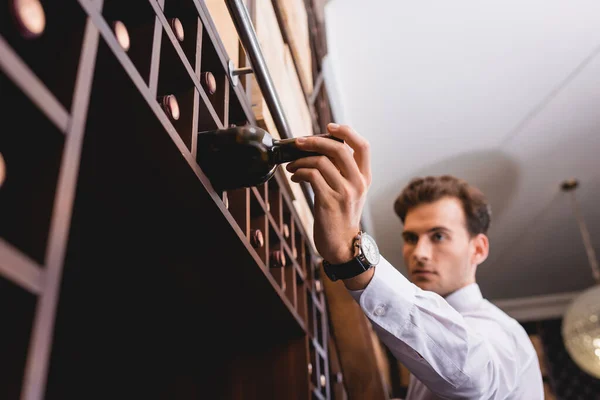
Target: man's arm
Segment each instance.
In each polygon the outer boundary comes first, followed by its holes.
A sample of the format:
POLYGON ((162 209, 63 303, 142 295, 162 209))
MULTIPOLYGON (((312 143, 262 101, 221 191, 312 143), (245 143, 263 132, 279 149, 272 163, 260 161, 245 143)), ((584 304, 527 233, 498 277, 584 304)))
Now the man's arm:
POLYGON ((524 367, 525 358, 512 334, 499 325, 496 320, 482 316, 464 317, 454 309, 440 296, 432 292, 422 290, 409 281, 383 258, 365 290, 351 293, 371 321, 376 332, 382 341, 390 350, 419 380, 440 397, 451 399, 503 399, 512 391, 519 381, 519 373, 524 367))

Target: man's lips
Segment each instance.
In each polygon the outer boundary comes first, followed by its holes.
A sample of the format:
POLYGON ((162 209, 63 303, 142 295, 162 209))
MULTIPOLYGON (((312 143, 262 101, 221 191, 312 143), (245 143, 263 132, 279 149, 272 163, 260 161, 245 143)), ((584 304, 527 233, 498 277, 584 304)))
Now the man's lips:
POLYGON ((428 270, 414 270, 412 273, 412 275, 417 276, 430 276, 438 274, 434 271, 428 270))

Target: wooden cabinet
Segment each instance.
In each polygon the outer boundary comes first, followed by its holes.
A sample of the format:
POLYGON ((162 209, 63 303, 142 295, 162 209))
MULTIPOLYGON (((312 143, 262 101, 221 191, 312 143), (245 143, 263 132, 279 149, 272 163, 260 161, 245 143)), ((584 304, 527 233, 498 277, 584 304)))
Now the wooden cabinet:
POLYGON ((24 38, 6 4, 0 10, 0 70, 2 180, 0 184, 0 305, 3 321, 0 337, 0 398, 5 399, 331 399, 346 396, 329 321, 319 264, 304 215, 296 205, 302 200, 283 171, 262 186, 217 193, 196 162, 196 132, 239 124, 257 124, 246 89, 229 81, 227 53, 203 0, 75 0, 64 3, 42 2, 46 27, 39 38, 24 38), (207 71, 214 77, 215 91, 209 90, 203 80, 207 71), (176 103, 163 104, 164 96, 174 96, 176 103))

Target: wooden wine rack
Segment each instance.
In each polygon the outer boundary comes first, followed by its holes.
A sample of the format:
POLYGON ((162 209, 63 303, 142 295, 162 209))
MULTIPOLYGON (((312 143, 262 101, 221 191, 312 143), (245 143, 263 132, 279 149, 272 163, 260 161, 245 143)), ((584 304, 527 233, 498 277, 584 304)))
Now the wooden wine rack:
POLYGON ((16 29, 5 0, 0 12, 0 80, 1 118, 0 151, 6 167, 6 178, 0 187, 0 315, 4 316, 0 333, 0 399, 340 399, 346 394, 329 327, 318 257, 297 215, 287 178, 281 173, 262 186, 217 193, 196 162, 196 132, 256 122, 243 85, 231 86, 227 72, 227 56, 205 4, 200 0, 74 0, 63 2, 45 1, 46 29, 38 39, 24 39, 16 29), (175 94, 181 113, 179 120, 170 119, 157 100, 158 96, 175 94), (117 20, 125 23, 132 45, 127 52, 120 45, 110 25, 117 20), (217 92, 208 94, 201 83, 201 74, 209 70, 216 78, 217 92), (186 38, 180 43, 171 27, 169 18, 180 18, 186 38), (285 267, 277 264, 276 250, 285 256, 285 267), (263 234, 264 243, 252 239, 258 229, 263 234))

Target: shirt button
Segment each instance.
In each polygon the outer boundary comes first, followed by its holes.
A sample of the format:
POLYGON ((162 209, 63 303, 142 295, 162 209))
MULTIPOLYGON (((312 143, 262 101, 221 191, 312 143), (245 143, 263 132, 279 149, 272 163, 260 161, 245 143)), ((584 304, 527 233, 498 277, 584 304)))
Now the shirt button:
POLYGON ((379 305, 381 306, 376 307, 374 311, 374 314, 377 316, 381 316, 385 314, 385 310, 384 306, 383 306, 379 305))

